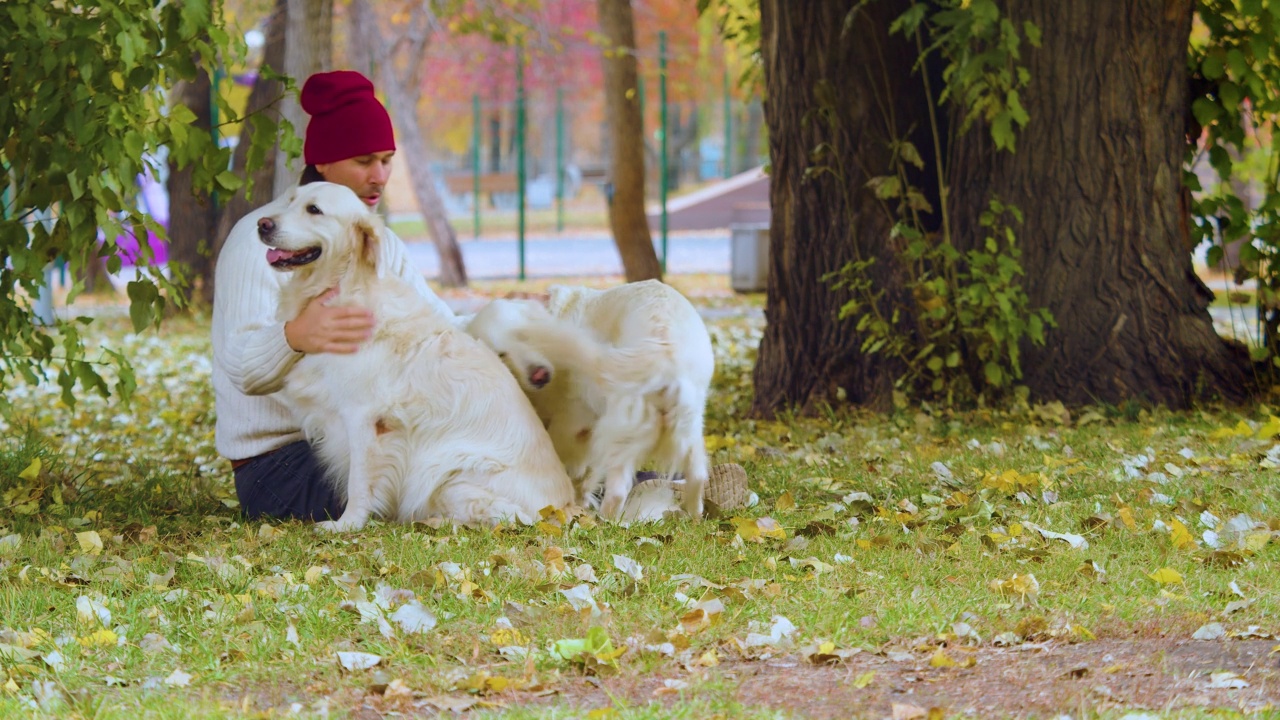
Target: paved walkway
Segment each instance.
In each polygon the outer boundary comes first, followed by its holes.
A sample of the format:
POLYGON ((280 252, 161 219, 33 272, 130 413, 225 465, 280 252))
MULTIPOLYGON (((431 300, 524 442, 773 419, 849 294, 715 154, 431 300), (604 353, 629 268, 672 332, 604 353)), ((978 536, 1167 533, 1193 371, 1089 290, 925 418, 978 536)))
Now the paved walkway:
MULTIPOLYGON (((526 277, 547 277, 621 275, 623 270, 617 248, 608 234, 591 236, 559 237, 552 236, 526 240, 526 277)), ((728 274, 730 267, 730 240, 726 233, 669 235, 667 271, 672 274, 728 274)), ((518 242, 514 239, 459 240, 468 277, 475 279, 515 278, 518 274, 519 262, 518 242)), ((439 258, 434 245, 426 240, 407 243, 412 262, 431 279, 439 275, 439 258)), ((655 249, 661 258, 660 240, 655 238, 655 249)))

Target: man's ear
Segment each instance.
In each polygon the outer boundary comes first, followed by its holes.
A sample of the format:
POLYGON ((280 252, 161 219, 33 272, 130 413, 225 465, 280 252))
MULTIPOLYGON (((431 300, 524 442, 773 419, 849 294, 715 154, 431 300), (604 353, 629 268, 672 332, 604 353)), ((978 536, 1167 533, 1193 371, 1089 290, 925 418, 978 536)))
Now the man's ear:
POLYGON ((381 262, 381 245, 382 241, 381 228, 381 223, 368 219, 363 218, 356 221, 354 231, 356 235, 359 261, 374 269, 379 278, 384 277, 385 272, 381 262))

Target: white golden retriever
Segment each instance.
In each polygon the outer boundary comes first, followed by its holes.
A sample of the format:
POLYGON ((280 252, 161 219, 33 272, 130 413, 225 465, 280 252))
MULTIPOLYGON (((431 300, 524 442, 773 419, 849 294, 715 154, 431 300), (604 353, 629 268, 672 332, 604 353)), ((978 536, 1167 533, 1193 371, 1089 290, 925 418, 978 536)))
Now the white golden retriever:
POLYGON ((290 371, 282 391, 318 452, 339 492, 346 497, 346 507, 340 519, 319 524, 323 529, 341 531, 360 529, 372 514, 407 522, 439 516, 463 523, 490 523, 515 517, 528 522, 546 505, 563 506, 573 501, 573 487, 538 417, 515 381, 492 352, 440 315, 409 285, 379 265, 382 222, 346 187, 327 183, 303 185, 283 213, 259 220, 259 233, 273 267, 293 274, 281 289, 279 319, 294 319, 307 302, 336 286, 340 293, 330 302, 368 307, 376 315, 372 338, 354 354, 311 354, 303 356, 290 371))
POLYGON ((708 467, 703 436, 704 410, 714 370, 714 355, 706 327, 696 310, 678 291, 658 281, 644 281, 602 291, 579 287, 552 286, 547 306, 529 300, 496 300, 482 308, 471 320, 466 330, 497 351, 524 389, 547 428, 560 457, 575 483, 580 505, 603 483, 602 515, 612 521, 620 518, 637 469, 649 460, 664 472, 682 471, 686 479, 681 506, 690 517, 700 517, 708 467))

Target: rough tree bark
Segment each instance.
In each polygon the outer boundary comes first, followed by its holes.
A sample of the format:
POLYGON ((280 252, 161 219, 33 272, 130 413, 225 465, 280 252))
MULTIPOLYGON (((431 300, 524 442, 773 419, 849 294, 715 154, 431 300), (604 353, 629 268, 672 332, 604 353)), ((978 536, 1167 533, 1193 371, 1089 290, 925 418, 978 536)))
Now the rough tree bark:
MULTIPOLYGON (((202 286, 203 301, 211 305, 213 301, 215 268, 217 256, 235 223, 253 209, 272 199, 277 163, 267 160, 254 172, 245 187, 225 199, 220 208, 214 247, 202 286)), ((287 0, 276 0, 274 9, 268 19, 262 61, 247 103, 246 116, 262 112, 275 123, 280 119, 279 107, 284 96, 284 85, 276 80, 268 79, 261 69, 269 68, 279 73, 283 73, 287 0)), ((242 124, 238 143, 233 155, 233 172, 243 178, 252 141, 253 127, 251 121, 242 124)))
POLYGON ((613 196, 609 208, 610 226, 623 263, 626 280, 630 282, 661 277, 661 268, 653 243, 645 210, 644 145, 637 91, 637 69, 634 21, 630 0, 597 0, 598 17, 606 43, 603 58, 606 114, 610 136, 610 162, 613 196))
MULTIPOLYGON (((332 43, 333 0, 287 0, 284 71, 295 80, 299 88, 311 74, 332 69, 332 43)), ((279 195, 298 181, 303 166, 301 158, 289 163, 284 153, 277 153, 272 196, 279 195)), ((288 97, 282 104, 282 114, 293 126, 299 138, 304 135, 308 118, 295 97, 288 97)))
POLYGON ((1184 130, 1181 120, 1187 101, 1186 57, 1194 0, 1126 0, 1122 2, 1043 0, 1001 1, 1019 27, 1028 19, 1043 29, 1043 46, 1023 55, 1032 79, 1021 101, 1032 119, 1018 138, 1017 153, 993 152, 986 128, 976 127, 953 144, 950 165, 956 235, 960 245, 980 241, 976 218, 992 194, 1022 209, 1026 220, 1016 231, 1023 249, 1026 289, 1034 306, 1048 306, 1060 326, 1048 332, 1046 348, 1029 348, 1024 361, 1025 381, 1035 397, 1078 404, 1136 399, 1181 408, 1205 392, 1239 400, 1247 391, 1247 354, 1218 337, 1206 309, 1213 296, 1196 276, 1181 231, 1185 210, 1180 204, 1184 130))
MULTIPOLYGON (((188 284, 186 291, 188 301, 202 300, 212 295, 213 247, 218 225, 218 211, 208 195, 193 188, 194 164, 179 168, 170 163, 167 187, 170 203, 170 215, 168 231, 169 260, 186 266, 188 284)), ((209 134, 212 120, 211 79, 205 69, 200 68, 196 79, 179 83, 174 92, 175 100, 190 109, 196 116, 193 131, 209 134)))
POLYGON ((850 26, 853 37, 840 35, 847 16, 860 0, 800 4, 789 0, 762 0, 762 47, 768 98, 764 105, 772 162, 770 193, 772 212, 765 329, 754 374, 756 392, 753 412, 766 416, 790 406, 809 412, 823 403, 837 403, 841 388, 849 401, 883 408, 889 403, 896 370, 879 354, 864 355, 854 321, 838 319, 839 309, 849 298, 847 291, 835 291, 824 277, 854 260, 875 258, 869 271, 875 287, 889 290, 880 305, 885 313, 911 308, 910 297, 902 297, 900 273, 887 241, 894 220, 866 186, 868 178, 887 173, 890 166, 889 138, 909 136, 923 149, 922 126, 909 127, 909 118, 923 117, 923 94, 907 88, 896 68, 910 68, 916 50, 885 30, 907 3, 899 0, 871 3, 860 10, 850 26), (833 166, 841 175, 811 172, 812 166, 833 166), (826 142, 832 152, 814 161, 814 150, 826 142))
POLYGON ((436 20, 424 3, 412 5, 407 31, 392 43, 384 38, 377 19, 367 0, 354 0, 351 7, 352 36, 355 40, 350 47, 362 66, 375 66, 379 77, 379 84, 387 98, 390 114, 401 131, 397 139, 398 149, 406 158, 416 198, 430 237, 436 247, 440 260, 439 282, 448 287, 466 287, 467 277, 455 230, 449 220, 430 165, 430 158, 418 121, 417 108, 421 90, 420 70, 427 43, 435 30, 436 20), (403 74, 396 70, 395 56, 404 49, 405 67, 403 74))

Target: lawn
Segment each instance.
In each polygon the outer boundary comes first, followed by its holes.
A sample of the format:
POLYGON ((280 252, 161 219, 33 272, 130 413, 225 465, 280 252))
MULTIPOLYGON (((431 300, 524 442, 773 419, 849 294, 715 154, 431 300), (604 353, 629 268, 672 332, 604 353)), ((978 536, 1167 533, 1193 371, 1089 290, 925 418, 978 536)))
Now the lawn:
POLYGON ((67 409, 53 383, 12 388, 0 446, 0 717, 36 712, 75 717, 415 716, 460 711, 492 718, 809 717, 1212 717, 1279 714, 1280 550, 1279 424, 1267 406, 1172 412, 1135 406, 1074 409, 1024 405, 959 414, 907 406, 885 415, 845 411, 761 421, 748 417, 754 351, 762 330, 758 299, 687 289, 717 310, 711 328, 719 362, 705 439, 715 462, 740 462, 750 475, 754 504, 722 518, 612 527, 581 511, 546 511, 540 524, 490 530, 377 523, 357 535, 321 536, 302 523, 247 522, 239 516, 229 467, 214 451, 207 318, 172 320, 162 333, 130 334, 124 320, 100 319, 93 339, 127 351, 138 372, 139 392, 129 408, 91 395, 67 409))

